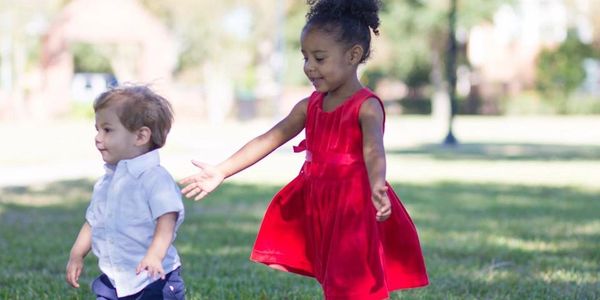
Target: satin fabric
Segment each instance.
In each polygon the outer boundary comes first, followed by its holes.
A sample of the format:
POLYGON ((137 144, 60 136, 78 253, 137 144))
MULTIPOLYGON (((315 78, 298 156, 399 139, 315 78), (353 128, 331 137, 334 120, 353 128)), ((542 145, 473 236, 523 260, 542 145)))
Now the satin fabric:
POLYGON ((306 158, 299 175, 277 193, 266 210, 250 259, 282 270, 316 278, 321 285, 326 299, 386 299, 392 290, 420 287, 429 283, 416 229, 409 215, 391 186, 387 184, 389 198, 392 204, 392 216, 384 222, 377 222, 375 216, 376 212, 372 203, 370 185, 363 157, 362 134, 358 115, 361 104, 371 97, 378 99, 368 88, 360 90, 331 112, 322 111, 324 94, 314 92, 309 99, 305 128, 306 139, 293 149, 297 152, 306 151, 306 158))

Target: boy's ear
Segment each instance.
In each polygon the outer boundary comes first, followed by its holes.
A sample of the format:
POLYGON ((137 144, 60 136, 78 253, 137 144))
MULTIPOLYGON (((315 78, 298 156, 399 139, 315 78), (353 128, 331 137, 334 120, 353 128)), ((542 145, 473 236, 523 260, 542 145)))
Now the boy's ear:
POLYGON ((145 145, 149 143, 151 139, 151 133, 152 135, 151 129, 145 126, 144 126, 137 130, 136 135, 136 144, 137 146, 141 146, 145 145))
POLYGON ((358 44, 354 44, 348 51, 349 55, 349 63, 355 65, 359 64, 362 57, 364 53, 364 50, 362 46, 358 44))

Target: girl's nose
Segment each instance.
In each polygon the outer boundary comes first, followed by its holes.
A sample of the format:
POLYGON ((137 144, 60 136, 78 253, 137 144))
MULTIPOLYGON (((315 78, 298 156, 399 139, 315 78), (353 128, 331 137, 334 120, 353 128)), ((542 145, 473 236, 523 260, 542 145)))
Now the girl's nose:
POLYGON ((307 74, 310 73, 314 72, 314 64, 313 64, 308 60, 307 60, 304 65, 304 69, 307 74))

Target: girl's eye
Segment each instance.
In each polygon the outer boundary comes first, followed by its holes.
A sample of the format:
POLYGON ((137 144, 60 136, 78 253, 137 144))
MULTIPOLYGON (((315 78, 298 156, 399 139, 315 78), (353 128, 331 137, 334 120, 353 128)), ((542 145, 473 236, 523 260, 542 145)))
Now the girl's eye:
POLYGON ((104 130, 103 128, 104 132, 108 133, 112 131, 112 129, 110 128, 104 128, 104 130))
POLYGON ((321 62, 325 59, 323 58, 316 58, 314 59, 318 62, 321 62))

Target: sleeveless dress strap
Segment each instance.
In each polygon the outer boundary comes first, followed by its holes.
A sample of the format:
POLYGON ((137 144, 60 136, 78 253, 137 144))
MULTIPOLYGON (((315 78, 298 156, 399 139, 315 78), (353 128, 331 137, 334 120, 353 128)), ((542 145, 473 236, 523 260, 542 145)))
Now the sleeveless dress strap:
POLYGON ((382 129, 383 127, 385 131, 385 124, 386 116, 383 102, 382 101, 375 93, 368 88, 365 87, 356 93, 353 97, 354 99, 353 98, 354 103, 352 103, 354 112, 356 116, 356 120, 358 120, 359 116, 360 109, 362 105, 366 100, 370 98, 374 98, 377 99, 382 108, 383 114, 382 129))

